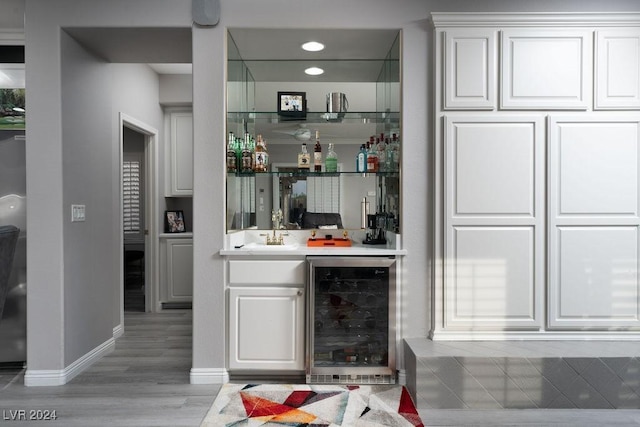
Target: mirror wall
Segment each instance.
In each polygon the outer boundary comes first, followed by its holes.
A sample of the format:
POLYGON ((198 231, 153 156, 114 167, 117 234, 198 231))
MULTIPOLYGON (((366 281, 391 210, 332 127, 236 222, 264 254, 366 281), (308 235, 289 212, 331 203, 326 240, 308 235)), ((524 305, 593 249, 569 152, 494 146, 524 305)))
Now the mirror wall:
MULTIPOLYGON (((356 173, 356 157, 361 145, 382 134, 390 139, 394 133, 401 141, 400 122, 400 33, 396 30, 308 30, 230 29, 228 36, 228 69, 227 130, 242 141, 246 133, 254 140, 259 134, 264 138, 269 156, 269 172, 255 173, 227 172, 227 229, 272 229, 271 210, 283 210, 283 226, 292 229, 310 227, 303 220, 303 214, 337 214, 338 224, 325 224, 347 229, 362 228, 361 201, 367 200, 370 214, 384 212, 393 218, 385 227, 398 231, 400 212, 399 169, 381 169, 376 173, 356 173), (313 173, 299 173, 296 160, 304 142, 313 158, 316 130, 319 134, 324 159, 330 142, 338 158, 338 173, 313 173), (279 115, 277 93, 282 92, 304 92, 306 100, 305 118, 292 118, 279 115), (348 103, 340 114, 328 113, 327 93, 342 92, 348 103), (299 45, 310 40, 319 40, 327 45, 323 53, 304 52, 299 45), (304 74, 304 69, 311 65, 325 69, 324 75, 311 77, 304 74)), ((336 222, 334 215, 322 215, 327 222, 336 222)))

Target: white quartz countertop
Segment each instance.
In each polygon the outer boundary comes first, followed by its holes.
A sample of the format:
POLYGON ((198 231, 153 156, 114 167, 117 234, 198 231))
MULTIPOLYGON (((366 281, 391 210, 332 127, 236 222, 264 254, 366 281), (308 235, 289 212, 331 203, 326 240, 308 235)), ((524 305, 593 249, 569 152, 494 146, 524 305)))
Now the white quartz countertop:
POLYGON ((350 247, 311 247, 304 245, 299 245, 289 248, 277 249, 265 246, 264 247, 254 246, 247 248, 243 246, 239 248, 225 249, 220 250, 220 255, 227 256, 311 256, 315 255, 322 256, 329 255, 340 256, 344 255, 363 256, 406 255, 406 250, 386 248, 384 245, 380 246, 372 245, 361 245, 355 244, 350 247))
MULTIPOLYGON (((397 256, 406 255, 407 251, 401 248, 399 235, 393 234, 388 236, 388 244, 378 245, 372 245, 362 244, 362 236, 357 232, 351 232, 349 237, 352 241, 352 246, 347 247, 329 246, 307 246, 309 231, 290 231, 284 236, 284 246, 269 246, 265 244, 265 232, 247 230, 228 234, 224 248, 219 251, 219 255, 236 257, 257 256, 273 256, 280 257, 311 256, 315 255, 322 256, 397 256)), ((333 235, 342 235, 342 231, 338 233, 334 231, 333 235)), ((322 239, 323 235, 319 234, 317 239, 322 239)), ((332 232, 326 230, 327 234, 332 232)))

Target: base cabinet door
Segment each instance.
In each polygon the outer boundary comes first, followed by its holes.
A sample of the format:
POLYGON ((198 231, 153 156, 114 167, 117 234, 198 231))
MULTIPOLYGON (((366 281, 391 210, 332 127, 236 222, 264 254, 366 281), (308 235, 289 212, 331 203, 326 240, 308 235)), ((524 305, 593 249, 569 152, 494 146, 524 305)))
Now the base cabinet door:
POLYGON ((172 238, 164 240, 165 242, 161 247, 161 256, 164 262, 163 267, 161 297, 163 303, 176 303, 191 302, 193 298, 193 243, 192 239, 172 238))
POLYGON ((304 370, 304 292, 302 287, 230 287, 229 292, 230 307, 229 342, 230 353, 229 370, 304 370))

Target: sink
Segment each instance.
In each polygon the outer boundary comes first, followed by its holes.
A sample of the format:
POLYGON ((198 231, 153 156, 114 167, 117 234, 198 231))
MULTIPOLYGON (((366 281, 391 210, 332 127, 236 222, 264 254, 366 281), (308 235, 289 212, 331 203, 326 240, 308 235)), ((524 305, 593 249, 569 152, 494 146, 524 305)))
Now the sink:
POLYGON ((270 250, 268 251, 275 250, 273 251, 282 250, 291 250, 296 249, 300 246, 297 243, 280 245, 269 245, 262 243, 251 242, 244 245, 239 249, 248 250, 270 250))

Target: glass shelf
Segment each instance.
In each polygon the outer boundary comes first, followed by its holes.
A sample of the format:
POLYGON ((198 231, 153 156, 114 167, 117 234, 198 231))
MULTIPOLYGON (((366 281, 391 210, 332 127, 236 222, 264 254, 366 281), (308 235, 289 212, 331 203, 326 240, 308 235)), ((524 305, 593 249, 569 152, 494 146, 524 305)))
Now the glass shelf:
POLYGON ((305 118, 293 118, 280 116, 277 112, 256 111, 252 112, 236 112, 227 112, 227 119, 234 122, 251 121, 258 123, 287 123, 296 122, 301 123, 305 122, 310 123, 333 123, 398 123, 400 119, 400 112, 352 112, 340 113, 312 112, 308 111, 305 118))

